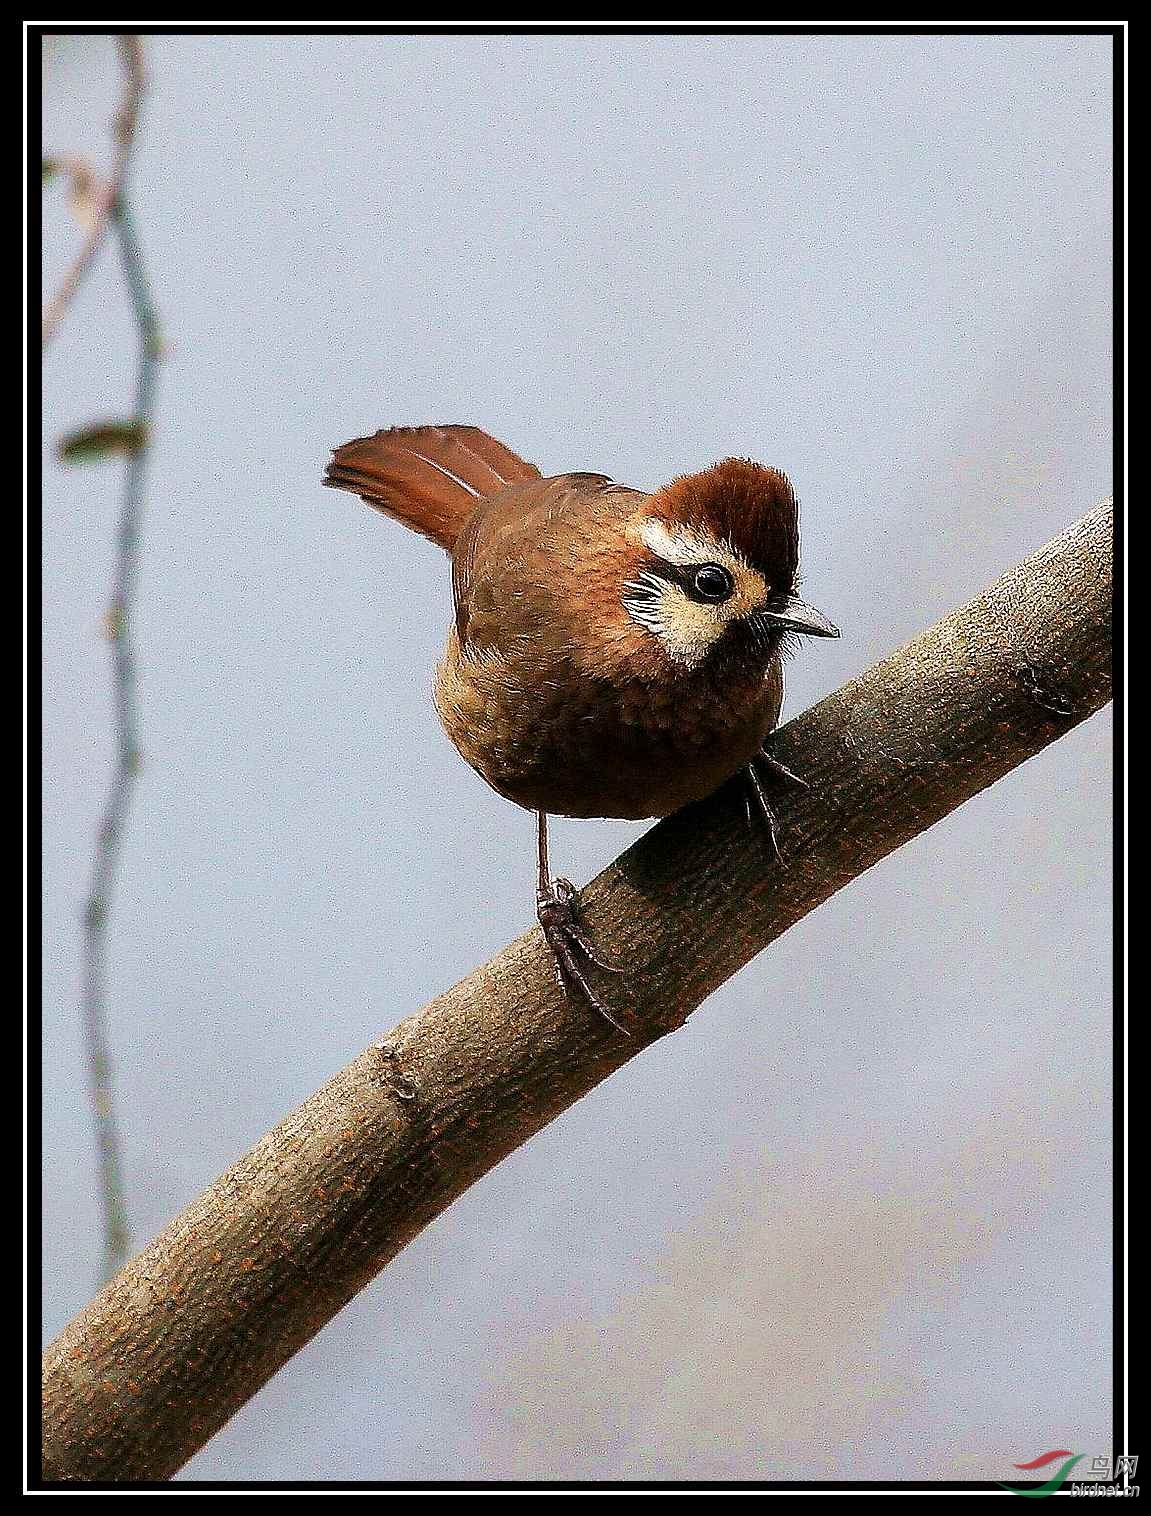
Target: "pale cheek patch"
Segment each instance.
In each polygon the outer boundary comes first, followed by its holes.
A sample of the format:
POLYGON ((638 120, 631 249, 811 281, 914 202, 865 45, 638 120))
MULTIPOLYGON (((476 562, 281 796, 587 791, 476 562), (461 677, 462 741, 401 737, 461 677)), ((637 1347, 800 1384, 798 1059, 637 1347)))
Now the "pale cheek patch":
POLYGON ((671 566, 682 569, 716 563, 728 570, 734 585, 732 596, 717 605, 695 601, 678 585, 654 572, 643 573, 625 589, 624 606, 633 620, 659 637, 670 658, 689 668, 699 667, 729 624, 761 607, 770 590, 764 579, 729 542, 722 541, 685 523, 671 525, 651 516, 640 523, 636 534, 648 551, 671 566))
POLYGON ((726 629, 729 618, 718 614, 722 608, 700 604, 691 600, 680 587, 652 575, 643 575, 644 585, 629 586, 622 603, 633 621, 658 637, 669 657, 675 662, 689 669, 698 668, 726 629))

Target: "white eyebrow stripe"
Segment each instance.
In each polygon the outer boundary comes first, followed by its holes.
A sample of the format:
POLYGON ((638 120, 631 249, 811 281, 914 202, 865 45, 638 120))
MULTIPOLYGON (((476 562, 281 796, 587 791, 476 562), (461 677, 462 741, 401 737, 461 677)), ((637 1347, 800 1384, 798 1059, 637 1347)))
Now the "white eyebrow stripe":
POLYGON ((730 566, 746 566, 745 561, 729 543, 725 543, 685 525, 678 525, 672 530, 659 518, 648 518, 641 528, 641 539, 651 552, 664 561, 675 566, 687 566, 716 562, 730 566))

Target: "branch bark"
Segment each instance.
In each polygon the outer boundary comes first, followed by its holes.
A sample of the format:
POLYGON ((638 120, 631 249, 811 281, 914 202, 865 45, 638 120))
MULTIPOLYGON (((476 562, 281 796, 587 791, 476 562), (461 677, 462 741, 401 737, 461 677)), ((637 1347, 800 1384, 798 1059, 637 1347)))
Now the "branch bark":
POLYGON ((623 984, 638 1030, 631 1040, 559 994, 536 928, 370 1047, 264 1138, 118 1274, 46 1351, 44 1479, 55 1481, 155 1481, 168 1478, 418 1232, 497 1162, 646 1046, 681 1025, 702 1000, 788 927, 879 860, 1095 712, 1110 698, 1112 512, 1108 502, 1000 579, 986 593, 780 730, 773 750, 811 783, 779 794, 779 821, 787 868, 775 864, 761 837, 748 830, 740 797, 730 790, 658 824, 582 892, 583 911, 598 943, 632 968, 623 984))

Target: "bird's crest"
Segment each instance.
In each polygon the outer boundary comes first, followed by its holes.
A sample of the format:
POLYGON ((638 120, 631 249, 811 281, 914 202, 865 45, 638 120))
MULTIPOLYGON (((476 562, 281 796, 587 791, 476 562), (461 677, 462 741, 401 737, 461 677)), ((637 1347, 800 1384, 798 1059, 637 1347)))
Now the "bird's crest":
POLYGON ((777 586, 791 585, 798 569, 798 510, 793 488, 784 473, 746 459, 728 458, 702 472, 680 477, 650 496, 644 512, 670 524, 694 528, 724 544, 751 565, 768 571, 777 586))

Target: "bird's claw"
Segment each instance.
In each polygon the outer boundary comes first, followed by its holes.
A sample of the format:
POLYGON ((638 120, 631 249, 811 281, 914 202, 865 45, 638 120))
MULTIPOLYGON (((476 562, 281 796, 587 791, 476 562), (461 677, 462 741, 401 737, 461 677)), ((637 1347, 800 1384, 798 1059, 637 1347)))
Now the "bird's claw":
POLYGON ((620 974, 626 972, 621 966, 608 962, 598 953, 578 919, 574 903, 577 892, 569 880, 558 878, 537 893, 537 917, 552 955, 560 988, 569 995, 575 986, 591 1007, 625 1035, 632 1035, 631 1031, 603 1002, 589 982, 584 967, 585 962, 605 971, 620 974))
POLYGON ((795 784, 803 788, 810 788, 809 782, 789 768, 764 746, 752 761, 753 764, 761 764, 773 778, 795 784))
POLYGON ((769 841, 777 862, 783 867, 788 867, 779 848, 776 819, 765 789, 764 778, 760 772, 760 765, 766 772, 766 776, 771 780, 793 783, 805 788, 809 787, 808 782, 791 770, 765 748, 749 762, 744 771, 747 781, 746 807, 749 827, 754 825, 753 803, 766 825, 769 841))

